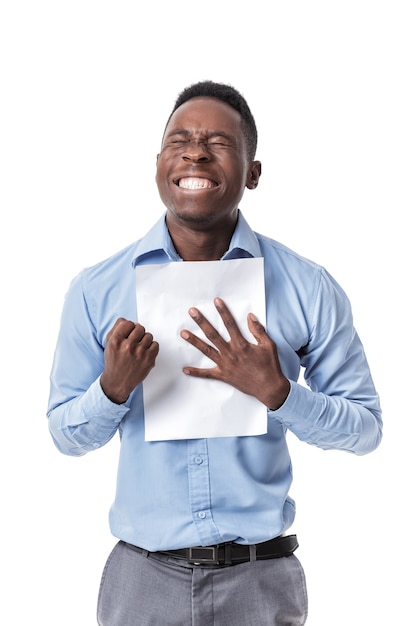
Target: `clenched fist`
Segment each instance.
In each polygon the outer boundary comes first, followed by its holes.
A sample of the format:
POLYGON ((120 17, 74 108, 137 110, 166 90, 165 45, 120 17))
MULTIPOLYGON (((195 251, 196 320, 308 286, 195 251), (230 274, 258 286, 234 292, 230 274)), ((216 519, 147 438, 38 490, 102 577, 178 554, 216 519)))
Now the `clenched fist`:
POLYGON ((153 340, 153 335, 145 330, 141 324, 130 321, 120 317, 106 336, 106 346, 104 352, 104 369, 100 380, 103 391, 110 400, 118 404, 124 403, 128 398, 130 394, 146 377, 155 364, 159 349, 159 344, 153 340))

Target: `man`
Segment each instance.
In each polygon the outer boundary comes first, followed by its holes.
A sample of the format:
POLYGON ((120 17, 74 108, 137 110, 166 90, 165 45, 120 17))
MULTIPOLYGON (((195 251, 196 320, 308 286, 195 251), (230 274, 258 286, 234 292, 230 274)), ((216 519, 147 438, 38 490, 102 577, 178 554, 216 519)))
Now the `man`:
POLYGON ((285 437, 287 428, 303 441, 327 449, 340 449, 361 455, 373 451, 380 443, 382 426, 379 402, 360 340, 354 330, 349 301, 334 279, 323 269, 276 242, 252 231, 238 208, 245 189, 257 188, 262 166, 255 158, 257 135, 254 119, 244 98, 231 86, 205 81, 186 88, 178 97, 165 129, 157 162, 156 181, 166 212, 146 236, 109 259, 81 272, 73 281, 66 296, 51 377, 51 391, 48 412, 50 430, 56 445, 64 454, 81 455, 105 444, 119 431, 121 443, 117 490, 110 516, 111 532, 119 539, 106 564, 99 593, 98 622, 101 626, 171 625, 218 626, 303 625, 307 617, 307 597, 303 569, 295 555, 297 538, 288 533, 296 512, 290 495, 291 465, 285 437), (193 302, 184 303, 190 314, 190 325, 173 339, 208 357, 210 367, 182 366, 181 376, 219 382, 255 400, 267 414, 267 433, 252 436, 216 437, 146 441, 143 391, 162 349, 152 331, 137 321, 135 268, 179 262, 225 261, 262 257, 265 271, 266 328, 251 311, 246 318, 251 340, 247 339, 226 301, 213 292, 213 308, 226 334, 221 333, 193 302), (297 383, 300 367, 304 368, 308 388, 297 383))

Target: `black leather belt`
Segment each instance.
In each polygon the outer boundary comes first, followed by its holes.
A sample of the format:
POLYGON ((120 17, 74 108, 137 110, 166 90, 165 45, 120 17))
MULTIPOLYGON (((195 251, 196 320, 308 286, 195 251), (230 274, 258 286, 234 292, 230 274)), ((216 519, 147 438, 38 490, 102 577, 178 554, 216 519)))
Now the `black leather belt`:
POLYGON ((252 545, 244 545, 231 542, 208 546, 199 546, 181 549, 161 551, 154 553, 170 556, 174 558, 185 560, 189 563, 196 565, 213 565, 224 566, 233 565, 246 562, 253 560, 262 560, 271 559, 289 556, 298 548, 298 543, 296 535, 284 535, 268 541, 252 545))

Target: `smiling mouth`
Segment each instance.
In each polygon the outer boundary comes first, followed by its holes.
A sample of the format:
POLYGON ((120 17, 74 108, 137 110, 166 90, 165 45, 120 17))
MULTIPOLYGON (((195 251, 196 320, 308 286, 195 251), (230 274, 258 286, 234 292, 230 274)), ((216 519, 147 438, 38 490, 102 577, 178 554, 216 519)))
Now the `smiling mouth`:
POLYGON ((185 189, 197 190, 200 189, 212 189, 218 186, 218 183, 215 181, 210 179, 198 177, 183 177, 185 178, 180 178, 175 182, 180 188, 185 189))

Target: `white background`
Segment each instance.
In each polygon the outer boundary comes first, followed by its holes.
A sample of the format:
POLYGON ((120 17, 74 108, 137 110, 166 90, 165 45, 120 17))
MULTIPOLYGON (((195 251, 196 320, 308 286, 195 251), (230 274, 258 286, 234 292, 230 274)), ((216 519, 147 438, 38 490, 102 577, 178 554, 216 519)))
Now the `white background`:
POLYGON ((324 265, 347 291, 382 401, 385 425, 384 441, 376 452, 365 457, 318 450, 289 437, 294 463, 294 495, 299 510, 294 529, 302 543, 298 553, 307 573, 310 599, 309 626, 367 626, 411 624, 415 616, 415 421, 415 230, 413 218, 416 210, 416 22, 413 2, 376 0, 185 2, 3 0, 0 11, 1 292, 2 420, 0 565, 3 583, 0 622, 9 625, 94 626, 98 585, 105 559, 115 541, 108 530, 107 515, 114 494, 118 441, 82 458, 67 458, 56 451, 48 432, 45 414, 49 387, 48 379, 64 294, 72 277, 83 267, 99 261, 143 235, 163 211, 154 185, 155 161, 163 128, 178 92, 192 82, 206 78, 231 83, 245 94, 257 121, 260 138, 258 156, 264 167, 259 189, 247 192, 240 207, 252 226, 324 265))

